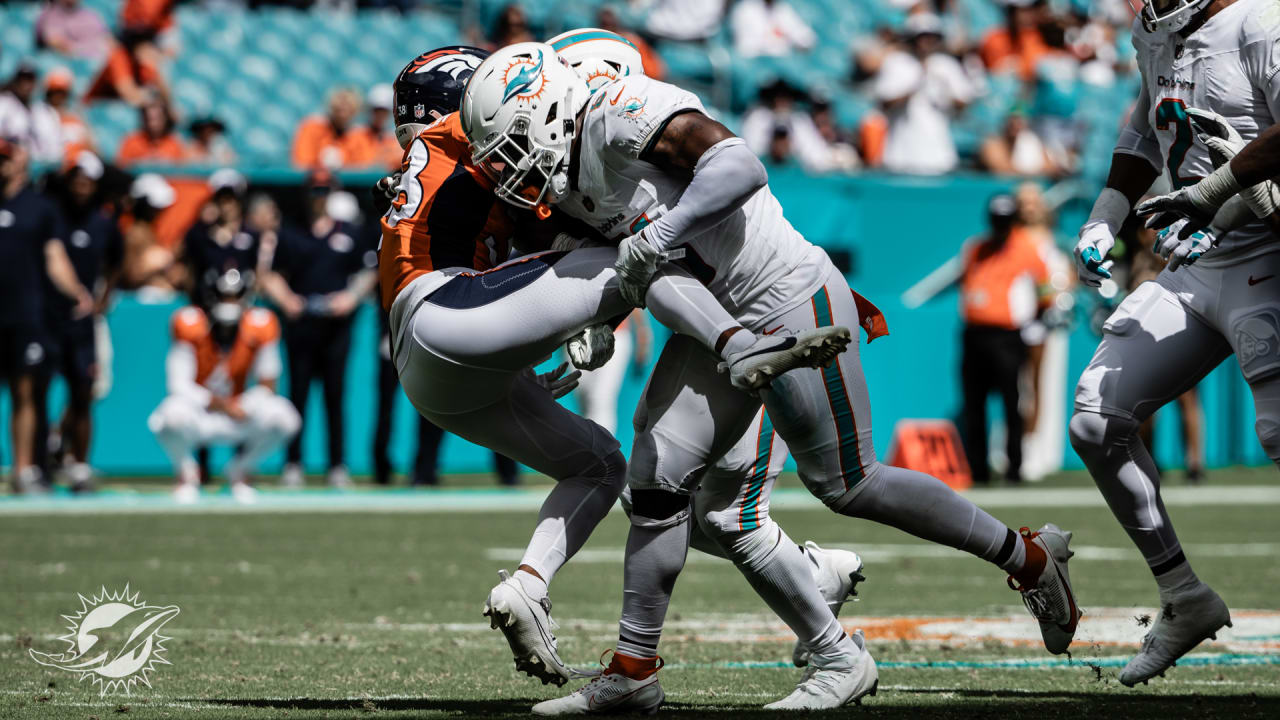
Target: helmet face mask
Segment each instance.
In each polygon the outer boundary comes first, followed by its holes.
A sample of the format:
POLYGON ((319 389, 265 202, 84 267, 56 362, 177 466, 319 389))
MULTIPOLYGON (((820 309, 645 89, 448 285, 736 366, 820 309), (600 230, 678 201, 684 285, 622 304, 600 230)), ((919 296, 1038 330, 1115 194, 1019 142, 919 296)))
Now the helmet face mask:
POLYGON ((464 93, 460 114, 462 127, 470 145, 473 163, 495 182, 494 194, 509 204, 528 209, 537 209, 545 203, 556 203, 568 188, 567 165, 576 130, 576 114, 586 103, 589 93, 584 82, 549 46, 539 43, 518 43, 497 51, 476 70, 464 93))
POLYGON ((1134 0, 1129 0, 1130 5, 1141 18, 1144 29, 1151 33, 1169 34, 1178 32, 1185 28, 1192 20, 1212 0, 1146 0, 1141 9, 1134 5, 1134 0))

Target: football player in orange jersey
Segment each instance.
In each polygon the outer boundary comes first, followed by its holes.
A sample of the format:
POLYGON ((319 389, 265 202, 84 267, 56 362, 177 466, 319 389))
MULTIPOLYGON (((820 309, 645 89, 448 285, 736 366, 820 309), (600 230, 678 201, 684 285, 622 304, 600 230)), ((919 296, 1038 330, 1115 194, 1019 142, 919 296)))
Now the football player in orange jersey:
POLYGON ((209 307, 187 306, 177 311, 172 318, 173 341, 165 361, 168 396, 151 415, 147 423, 174 465, 177 481, 174 493, 178 503, 194 503, 199 497, 199 469, 193 452, 210 444, 238 445, 241 449, 226 467, 232 494, 238 502, 252 503, 256 494, 249 482, 249 474, 262 457, 277 449, 298 432, 302 420, 290 401, 276 393, 282 365, 279 348, 280 329, 276 317, 267 309, 246 307, 247 291, 252 283, 251 274, 232 269, 212 279, 206 296, 212 299, 209 307))
MULTIPOLYGON (((539 213, 513 210, 494 196, 494 179, 474 166, 456 111, 466 83, 486 53, 456 46, 423 54, 403 70, 396 83, 396 136, 406 150, 400 177, 381 185, 392 189, 394 200, 384 216, 379 262, 383 305, 389 311, 392 358, 406 393, 418 411, 435 425, 514 459, 558 481, 540 510, 537 528, 514 577, 501 570, 501 582, 490 592, 485 613, 508 638, 518 670, 561 686, 573 673, 558 656, 546 588, 557 570, 576 552, 619 497, 626 464, 613 435, 553 401, 576 386, 577 374, 562 376, 566 366, 539 378, 530 369, 569 340, 571 357, 581 357, 582 331, 624 316, 632 309, 619 293, 613 246, 537 253, 506 262, 518 225, 539 213)), ((793 368, 828 363, 849 343, 849 329, 835 327, 783 339, 752 335, 728 315, 701 283, 682 269, 664 266, 643 299, 658 321, 694 339, 723 363, 735 387, 753 391, 793 368)), ((564 83, 585 98, 588 86, 566 65, 555 58, 544 67, 549 83, 564 83)), ((576 248, 581 242, 562 233, 556 243, 576 248)))

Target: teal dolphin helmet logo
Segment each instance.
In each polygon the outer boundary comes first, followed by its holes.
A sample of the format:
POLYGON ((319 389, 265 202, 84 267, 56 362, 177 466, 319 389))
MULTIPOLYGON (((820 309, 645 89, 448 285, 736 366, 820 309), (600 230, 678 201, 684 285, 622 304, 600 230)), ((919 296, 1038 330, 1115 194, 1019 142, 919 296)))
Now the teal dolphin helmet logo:
POLYGON ((177 606, 152 606, 138 600, 139 593, 130 594, 127 586, 122 593, 109 593, 104 587, 99 594, 90 599, 80 594, 82 609, 73 615, 66 615, 68 633, 58 638, 70 646, 62 653, 44 653, 29 649, 32 659, 42 665, 77 674, 81 680, 89 679, 99 687, 101 697, 120 690, 128 694, 139 683, 151 687, 148 675, 157 665, 168 664, 163 643, 170 638, 158 634, 161 628, 180 613, 177 606))
POLYGON ((505 103, 513 97, 524 99, 532 99, 541 93, 542 86, 545 81, 542 72, 544 60, 542 52, 538 50, 536 64, 526 56, 516 59, 507 69, 505 78, 506 84, 501 102, 505 103), (512 70, 517 70, 513 77, 511 74, 512 70))

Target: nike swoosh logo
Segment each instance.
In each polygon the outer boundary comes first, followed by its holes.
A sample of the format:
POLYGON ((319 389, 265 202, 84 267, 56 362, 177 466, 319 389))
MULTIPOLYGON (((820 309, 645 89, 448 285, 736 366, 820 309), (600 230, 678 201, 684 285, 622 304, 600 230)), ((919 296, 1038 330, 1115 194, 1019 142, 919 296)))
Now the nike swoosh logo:
POLYGON ((1072 634, 1074 634, 1082 614, 1079 611, 1074 600, 1074 593, 1071 591, 1070 586, 1062 574, 1056 560, 1051 558, 1054 563, 1055 572, 1067 593, 1071 615, 1071 621, 1066 625, 1059 624, 1058 627, 1063 631, 1072 634))
POLYGON ((1253 286, 1257 284, 1273 278, 1274 274, 1268 275, 1255 279, 1251 274, 1248 279, 1248 285, 1253 286))
POLYGON ((604 699, 603 703, 599 704, 596 703, 596 694, 589 698, 588 703, 588 708, 592 710, 601 709, 606 707, 605 703, 612 704, 617 704, 636 694, 647 687, 652 683, 648 683, 627 693, 623 694, 612 694, 604 699))
POLYGON ((625 86, 619 89, 617 95, 613 98, 609 100, 611 105, 616 105, 620 100, 621 96, 625 90, 625 86))
POLYGON ((768 348, 764 348, 738 358, 739 361, 765 353, 774 352, 788 349, 794 346, 797 342, 795 337, 787 337, 780 340, 778 344, 768 348))
POLYGON ((762 334, 767 336, 775 333, 779 330, 783 328, 785 324, 781 324, 772 329, 767 329, 762 331, 762 334))

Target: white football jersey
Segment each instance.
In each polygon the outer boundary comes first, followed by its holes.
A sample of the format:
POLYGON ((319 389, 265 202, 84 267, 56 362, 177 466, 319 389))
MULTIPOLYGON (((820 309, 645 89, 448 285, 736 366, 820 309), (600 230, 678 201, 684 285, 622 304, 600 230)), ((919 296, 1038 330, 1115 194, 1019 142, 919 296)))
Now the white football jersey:
MULTIPOLYGON (((616 241, 636 233, 675 206, 688 183, 641 159, 641 155, 672 116, 687 111, 707 113, 696 96, 675 86, 639 75, 616 80, 594 93, 584 119, 577 162, 570 169, 574 190, 556 206, 589 224, 606 237, 616 241)), ((741 209, 707 231, 678 240, 675 247, 685 248, 686 256, 679 263, 705 284, 731 315, 748 327, 761 323, 807 300, 822 285, 833 267, 823 250, 807 242, 784 218, 779 203, 766 186, 755 193, 741 209)))
MULTIPOLYGON (((1210 110, 1224 116, 1247 142, 1278 121, 1280 108, 1280 0, 1240 0, 1217 13, 1187 37, 1176 34, 1152 34, 1143 29, 1140 19, 1134 22, 1133 39, 1142 76, 1144 98, 1147 102, 1145 119, 1131 118, 1131 125, 1153 135, 1159 140, 1163 170, 1173 187, 1183 187, 1211 173, 1214 169, 1205 146, 1196 140, 1194 130, 1184 110, 1188 107, 1210 110)), ((1224 261, 1234 262, 1266 251, 1275 240, 1264 224, 1256 222, 1220 238, 1220 247, 1201 261, 1212 264, 1224 261)))

